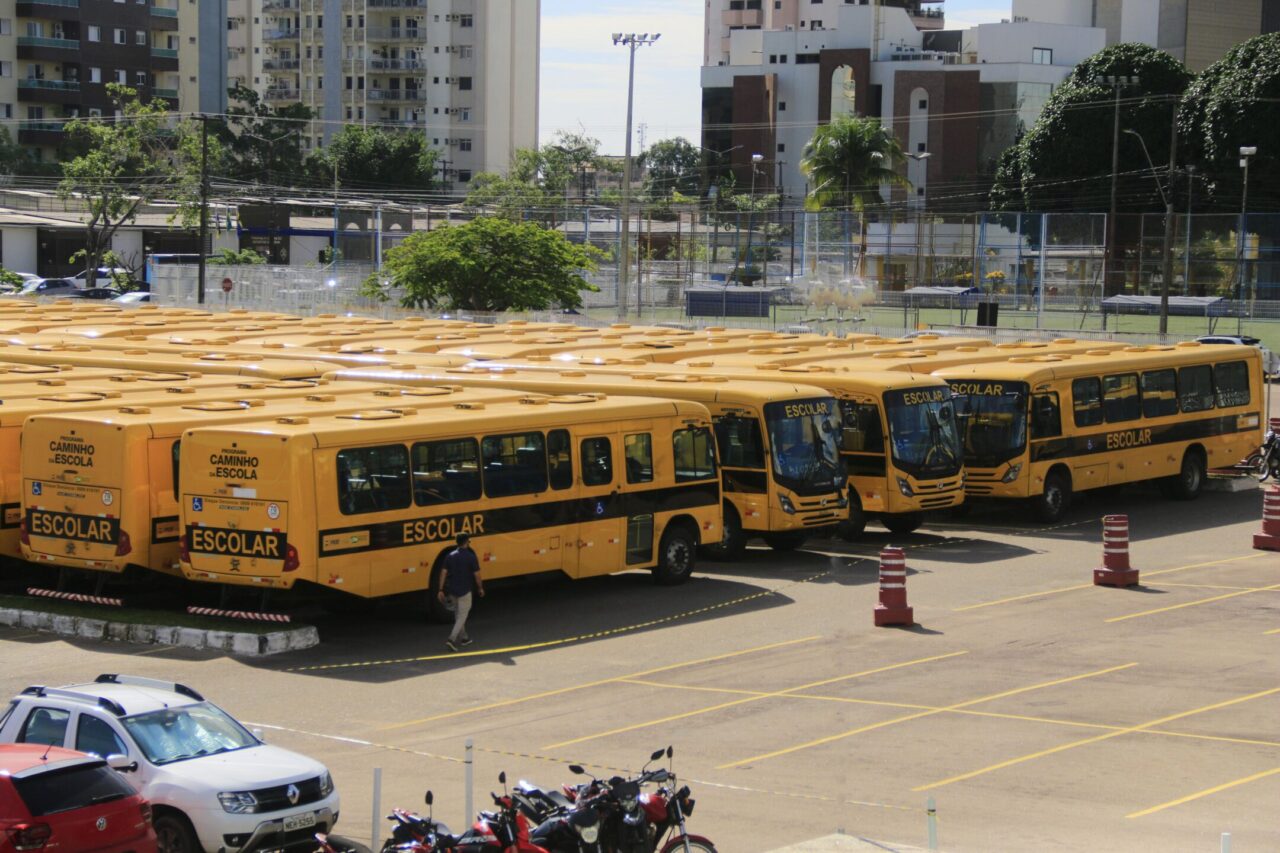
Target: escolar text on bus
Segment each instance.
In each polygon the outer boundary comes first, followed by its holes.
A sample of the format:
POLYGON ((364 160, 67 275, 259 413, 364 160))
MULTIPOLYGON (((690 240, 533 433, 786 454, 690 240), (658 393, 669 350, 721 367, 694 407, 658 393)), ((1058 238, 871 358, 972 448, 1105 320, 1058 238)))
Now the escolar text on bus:
POLYGON ((1108 433, 1106 437, 1106 445, 1108 450, 1120 449, 1148 445, 1152 443, 1152 429, 1137 429, 1108 433))
POLYGON ((403 543, 428 543, 452 539, 461 534, 480 535, 484 533, 484 516, 481 512, 419 521, 404 522, 402 530, 403 543))
POLYGON ((230 556, 257 557, 272 559, 283 559, 283 535, 275 532, 244 530, 234 530, 200 527, 190 527, 190 550, 196 552, 230 556))

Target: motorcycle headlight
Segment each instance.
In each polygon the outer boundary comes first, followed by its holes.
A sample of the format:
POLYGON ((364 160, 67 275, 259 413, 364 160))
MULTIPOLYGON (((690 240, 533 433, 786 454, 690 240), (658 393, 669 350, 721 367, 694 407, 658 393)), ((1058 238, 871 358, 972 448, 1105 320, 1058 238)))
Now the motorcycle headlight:
POLYGON ((218 799, 224 811, 233 814, 247 814, 256 812, 259 804, 255 796, 250 792, 224 792, 218 794, 218 799))
POLYGON ((319 778, 319 793, 322 798, 330 795, 334 790, 334 786, 331 775, 326 769, 319 778))
POLYGON ((595 824, 577 827, 578 834, 585 843, 592 844, 598 840, 599 834, 599 827, 595 824))
POLYGON ((1018 463, 1011 466, 1001 479, 1002 483, 1011 483, 1017 479, 1022 469, 1022 463, 1018 463))
POLYGON ((906 497, 914 497, 915 493, 909 482, 904 478, 899 477, 897 480, 898 487, 902 495, 906 497))
POLYGON ((795 514, 796 510, 791 500, 785 494, 780 497, 780 504, 782 511, 788 514, 795 514))
POLYGON ((634 811, 638 805, 638 799, 635 797, 624 797, 621 801, 622 808, 629 812, 634 811))

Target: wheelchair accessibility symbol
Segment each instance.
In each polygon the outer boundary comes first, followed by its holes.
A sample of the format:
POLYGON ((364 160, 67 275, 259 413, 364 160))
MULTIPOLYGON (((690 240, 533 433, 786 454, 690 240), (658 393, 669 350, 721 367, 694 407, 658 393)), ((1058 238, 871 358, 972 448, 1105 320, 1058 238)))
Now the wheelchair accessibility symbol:
POLYGON ((38 482, 32 482, 32 494, 35 496, 40 496, 42 493, 42 483, 38 482))
POLYGON ((597 516, 603 516, 605 512, 605 506, 603 501, 597 501, 595 507, 595 512, 597 516))
POLYGON ((195 512, 203 512, 203 499, 200 497, 192 497, 192 510, 195 512))

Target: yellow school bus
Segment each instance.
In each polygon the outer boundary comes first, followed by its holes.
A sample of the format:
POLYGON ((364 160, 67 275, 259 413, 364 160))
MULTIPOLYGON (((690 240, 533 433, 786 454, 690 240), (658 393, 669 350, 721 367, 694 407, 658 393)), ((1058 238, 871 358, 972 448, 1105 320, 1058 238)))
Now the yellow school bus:
POLYGON ((951 384, 963 440, 968 476, 966 487, 969 496, 1030 499, 1043 521, 1061 520, 1075 493, 1108 485, 1157 480, 1168 497, 1193 500, 1200 493, 1207 469, 1230 466, 1261 444, 1265 404, 1260 350, 1250 347, 1182 343, 1174 346, 1133 347, 1084 353, 1018 357, 1006 362, 947 368, 936 373, 951 384))
POLYGON ((562 395, 588 392, 688 400, 707 406, 714 420, 723 483, 724 523, 720 541, 708 541, 705 548, 715 557, 739 559, 751 537, 758 537, 777 550, 797 549, 813 532, 829 529, 846 518, 845 479, 837 448, 838 412, 830 393, 808 384, 776 382, 726 381, 723 377, 695 375, 676 371, 632 375, 474 366, 468 368, 400 370, 363 369, 333 372, 329 377, 339 381, 351 378, 412 386, 455 383, 467 387, 508 387, 540 394, 562 395))
POLYGON ((258 354, 227 354, 196 351, 181 353, 154 352, 148 348, 136 347, 111 349, 94 345, 42 344, 19 346, 0 341, 0 362, 45 365, 67 364, 94 367, 109 367, 124 371, 149 370, 174 373, 197 372, 208 374, 227 374, 277 380, 316 378, 333 368, 325 362, 294 359, 270 359, 258 354))
POLYGON ((199 427, 184 433, 181 469, 182 570, 190 580, 273 589, 309 584, 365 597, 428 592, 424 602, 434 616, 442 616, 434 595, 443 561, 458 533, 469 533, 486 580, 553 570, 578 578, 634 569, 650 569, 659 583, 680 584, 693 570, 698 542, 719 535, 719 483, 709 411, 695 402, 596 395, 565 395, 415 412, 379 410, 322 418, 293 417, 232 427, 199 427))
POLYGON ((27 535, 22 544, 22 556, 38 565, 119 574, 132 566, 178 575, 178 480, 181 435, 189 428, 298 416, 313 417, 382 408, 399 411, 451 408, 462 402, 489 403, 517 400, 526 394, 501 389, 393 388, 374 383, 343 382, 297 391, 297 396, 253 397, 250 390, 242 400, 190 400, 171 405, 122 405, 111 410, 30 416, 22 432, 22 515, 27 535))

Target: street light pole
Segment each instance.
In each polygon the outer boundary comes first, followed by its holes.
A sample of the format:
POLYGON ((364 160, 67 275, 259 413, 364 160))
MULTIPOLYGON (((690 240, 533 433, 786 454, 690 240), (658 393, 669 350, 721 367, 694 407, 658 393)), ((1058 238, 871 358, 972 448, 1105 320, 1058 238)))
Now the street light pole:
POLYGON ((623 45, 629 48, 629 65, 624 171, 621 204, 620 264, 618 270, 617 298, 619 318, 625 317, 627 312, 627 293, 629 285, 630 241, 630 199, 632 175, 632 137, 635 57, 638 47, 652 45, 659 39, 661 34, 632 34, 614 33, 612 37, 614 46, 623 45))
POLYGON ((1190 295, 1190 276, 1193 200, 1196 166, 1188 165, 1186 169, 1188 182, 1188 192, 1184 254, 1184 295, 1190 295))
POLYGON ((745 254, 746 268, 749 272, 751 268, 752 243, 755 203, 755 180, 758 170, 758 165, 764 159, 762 154, 756 153, 751 155, 752 172, 751 187, 749 200, 747 244, 745 254))
MULTIPOLYGON (((927 205, 927 174, 923 186, 924 194, 916 204, 917 210, 915 229, 916 242, 915 253, 915 267, 913 279, 915 286, 920 286, 920 257, 922 249, 922 229, 923 213, 927 205)), ((932 152, 908 152, 907 156, 921 164, 927 169, 927 161, 932 152)))
MULTIPOLYGON (((1239 163, 1243 170, 1243 179, 1241 209, 1238 238, 1237 295, 1237 303, 1243 303, 1245 291, 1245 245, 1247 229, 1246 222, 1247 214, 1248 171, 1250 158, 1257 154, 1257 146, 1241 146, 1239 150, 1240 159, 1239 163)), ((1243 318, 1243 304, 1238 306, 1238 314, 1237 335, 1242 334, 1243 318)))
POLYGON ((1159 332, 1162 336, 1168 332, 1168 305, 1172 264, 1173 220, 1174 216, 1173 177, 1176 166, 1176 153, 1177 137, 1176 114, 1177 107, 1175 103, 1174 118, 1171 134, 1168 191, 1160 182, 1156 168, 1143 138, 1138 132, 1132 129, 1125 129, 1125 133, 1137 137, 1150 168, 1158 190, 1165 205, 1165 219, 1162 252, 1162 281, 1160 297, 1159 332))
POLYGON ((258 140, 267 144, 268 150, 266 168, 266 178, 269 192, 270 224, 268 253, 269 257, 269 263, 277 264, 276 255, 277 243, 275 186, 273 182, 274 152, 275 144, 293 135, 297 131, 290 131, 274 138, 268 138, 242 131, 242 136, 258 140))

